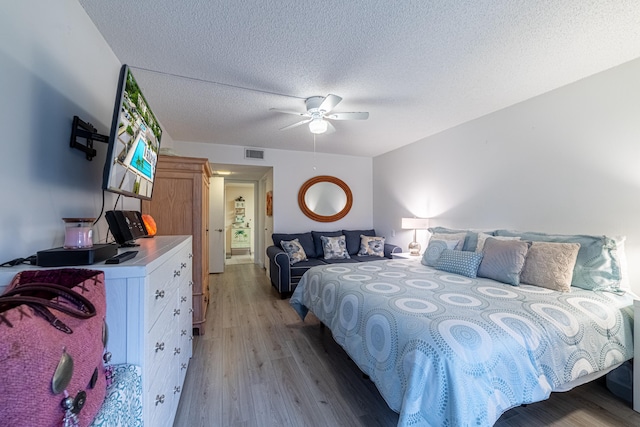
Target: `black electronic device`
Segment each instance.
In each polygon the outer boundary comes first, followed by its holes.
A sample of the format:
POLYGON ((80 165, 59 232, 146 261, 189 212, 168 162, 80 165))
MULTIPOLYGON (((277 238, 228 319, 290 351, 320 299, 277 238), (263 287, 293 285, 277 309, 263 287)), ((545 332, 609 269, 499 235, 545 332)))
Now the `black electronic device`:
POLYGON ((160 145, 162 130, 139 87, 129 67, 126 64, 122 66, 116 96, 109 139, 109 144, 103 174, 103 189, 124 195, 147 200, 151 199, 160 145))
POLYGON ((138 246, 134 243, 137 238, 148 236, 140 211, 109 210, 105 213, 105 217, 109 226, 109 229, 113 235, 116 242, 121 246, 138 246))
POLYGON ((105 264, 118 264, 133 258, 138 254, 138 251, 128 251, 121 253, 105 260, 105 264))
POLYGON ((36 265, 44 267, 72 266, 83 265, 89 265, 103 261, 117 254, 118 249, 118 245, 112 244, 94 244, 91 248, 69 249, 61 247, 36 252, 36 265))

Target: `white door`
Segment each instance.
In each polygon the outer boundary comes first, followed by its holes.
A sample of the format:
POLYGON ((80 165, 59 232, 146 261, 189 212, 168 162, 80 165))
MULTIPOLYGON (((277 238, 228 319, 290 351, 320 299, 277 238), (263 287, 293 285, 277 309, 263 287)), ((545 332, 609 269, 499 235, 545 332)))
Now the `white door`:
POLYGON ((212 177, 210 180, 209 216, 209 237, 210 241, 209 248, 209 273, 224 273, 225 250, 224 231, 225 227, 224 210, 224 177, 212 177))

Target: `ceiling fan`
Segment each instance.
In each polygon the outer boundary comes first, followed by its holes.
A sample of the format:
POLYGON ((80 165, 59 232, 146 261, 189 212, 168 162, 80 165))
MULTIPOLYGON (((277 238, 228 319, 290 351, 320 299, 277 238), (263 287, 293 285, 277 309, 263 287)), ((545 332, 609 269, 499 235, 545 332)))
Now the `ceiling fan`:
POLYGON ((342 98, 336 95, 330 94, 325 97, 319 96, 314 96, 305 100, 307 112, 299 112, 272 108, 269 110, 278 112, 306 117, 304 120, 282 128, 279 130, 287 130, 308 123, 311 133, 318 134, 335 132, 335 127, 327 120, 364 120, 368 118, 369 112, 355 112, 331 113, 332 110, 341 102, 342 98))

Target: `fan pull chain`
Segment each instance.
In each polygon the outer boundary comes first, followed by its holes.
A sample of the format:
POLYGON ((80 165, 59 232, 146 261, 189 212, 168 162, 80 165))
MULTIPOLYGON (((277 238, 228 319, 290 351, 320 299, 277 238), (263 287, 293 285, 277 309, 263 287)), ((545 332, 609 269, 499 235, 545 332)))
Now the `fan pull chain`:
POLYGON ((315 172, 316 168, 316 134, 313 134, 313 148, 314 152, 313 163, 313 169, 315 172))

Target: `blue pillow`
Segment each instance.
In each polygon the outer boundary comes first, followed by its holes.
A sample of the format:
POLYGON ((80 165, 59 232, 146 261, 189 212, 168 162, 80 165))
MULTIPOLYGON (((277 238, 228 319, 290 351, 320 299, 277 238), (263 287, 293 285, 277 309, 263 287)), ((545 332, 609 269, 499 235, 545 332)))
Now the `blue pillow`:
POLYGON ((442 252, 435 265, 436 269, 473 278, 477 278, 477 271, 483 257, 483 253, 479 253, 467 251, 460 251, 445 249, 442 252))
POLYGON ((615 240, 607 236, 577 235, 558 235, 536 232, 524 232, 505 230, 496 230, 495 236, 520 236, 521 240, 562 243, 579 243, 580 247, 574 268, 571 286, 578 287, 589 290, 615 290, 619 289, 622 277, 620 263, 616 253, 617 247, 615 240))

